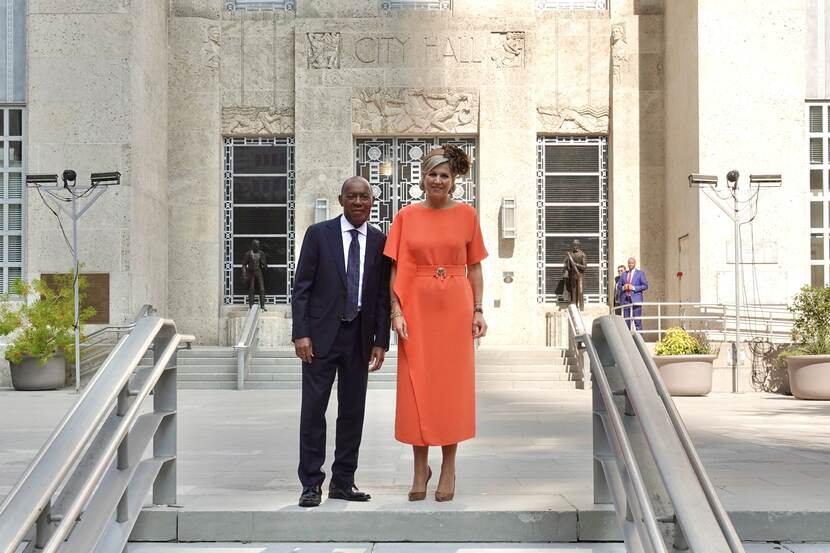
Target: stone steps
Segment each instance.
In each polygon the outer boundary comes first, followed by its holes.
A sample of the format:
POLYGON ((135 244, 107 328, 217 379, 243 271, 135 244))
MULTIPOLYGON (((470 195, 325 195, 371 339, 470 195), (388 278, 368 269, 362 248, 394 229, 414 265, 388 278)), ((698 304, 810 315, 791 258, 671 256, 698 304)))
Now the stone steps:
MULTIPOLYGON (((550 364, 545 366, 535 365, 493 365, 476 363, 476 374, 514 374, 518 375, 530 373, 556 374, 561 373, 577 373, 577 366, 568 364, 550 364)), ((199 374, 207 372, 236 374, 237 368, 235 359, 233 363, 205 363, 197 362, 184 364, 179 362, 178 366, 179 374, 199 374)), ((301 366, 299 361, 288 363, 272 363, 257 359, 252 365, 251 374, 264 373, 300 374, 301 366)), ((395 372, 397 366, 396 362, 386 360, 380 373, 395 372)))
MULTIPOLYGON (((569 357, 567 350, 554 348, 490 347, 476 350, 477 388, 487 390, 539 389, 573 389, 580 378, 574 360, 569 357)), ((180 387, 187 389, 234 389, 236 385, 237 361, 233 348, 201 346, 179 352, 178 371, 180 387)), ((246 389, 290 389, 299 388, 301 381, 301 364, 291 348, 258 349, 253 359, 250 372, 246 377, 246 389)), ((397 352, 394 348, 386 354, 383 370, 370 376, 369 384, 371 388, 387 389, 394 388, 397 364, 397 352)))
MULTIPOLYGON (((416 542, 502 542, 540 543, 545 542, 602 542, 623 540, 611 507, 589 503, 570 505, 556 495, 528 499, 511 496, 456 497, 455 505, 438 504, 430 500, 409 505, 398 497, 387 497, 374 493, 372 501, 362 505, 328 500, 315 510, 296 507, 296 497, 279 495, 263 497, 248 507, 231 498, 226 498, 226 507, 215 503, 222 497, 215 498, 211 504, 185 502, 181 508, 151 507, 144 509, 131 535, 131 541, 160 542, 416 542)), ((753 511, 733 511, 729 514, 742 541, 757 542, 830 541, 830 511, 785 512, 757 510, 753 511)))

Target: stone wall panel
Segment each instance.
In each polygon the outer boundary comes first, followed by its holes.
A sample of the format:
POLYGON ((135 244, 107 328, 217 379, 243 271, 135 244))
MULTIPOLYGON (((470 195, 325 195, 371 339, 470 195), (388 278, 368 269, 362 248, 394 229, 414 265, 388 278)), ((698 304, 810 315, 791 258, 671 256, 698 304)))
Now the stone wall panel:
POLYGON ((129 39, 131 24, 125 14, 117 13, 110 14, 102 13, 44 13, 28 19, 28 59, 43 57, 60 58, 127 58, 130 53, 129 39))

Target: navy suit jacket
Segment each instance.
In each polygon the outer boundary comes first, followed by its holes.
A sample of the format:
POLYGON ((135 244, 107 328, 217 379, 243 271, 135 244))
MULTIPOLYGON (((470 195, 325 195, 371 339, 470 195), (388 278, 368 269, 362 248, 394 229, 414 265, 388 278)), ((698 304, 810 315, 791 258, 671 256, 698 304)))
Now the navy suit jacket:
MULTIPOLYGON (((314 356, 326 356, 330 350, 339 329, 346 302, 346 273, 340 220, 342 216, 310 226, 305 234, 296 271, 292 299, 292 339, 311 337, 314 356)), ((363 362, 368 363, 373 346, 378 346, 388 350, 390 333, 390 307, 389 284, 391 261, 383 255, 386 237, 382 232, 371 225, 367 225, 366 247, 363 278, 361 313, 361 331, 363 362)))
POLYGON ((643 302, 643 292, 648 289, 648 284, 645 275, 643 271, 635 268, 632 278, 632 283, 634 290, 631 294, 623 290, 623 287, 628 281, 630 271, 625 271, 617 282, 617 289, 619 296, 619 303, 636 303, 643 302))

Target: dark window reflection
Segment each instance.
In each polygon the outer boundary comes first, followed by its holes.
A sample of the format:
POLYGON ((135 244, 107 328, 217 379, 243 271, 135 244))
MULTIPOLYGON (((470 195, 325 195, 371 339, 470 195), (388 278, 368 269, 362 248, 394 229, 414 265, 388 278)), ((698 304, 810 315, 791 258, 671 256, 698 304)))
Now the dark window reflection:
POLYGON ((233 224, 234 226, 233 231, 235 235, 242 234, 258 235, 261 234, 285 234, 287 231, 287 207, 234 207, 233 212, 234 219, 233 224))
POLYGON ((270 176, 266 177, 236 177, 233 179, 234 195, 234 204, 268 204, 287 203, 288 197, 288 193, 287 189, 288 183, 287 177, 283 176, 270 176))
POLYGON ((235 147, 233 152, 234 158, 233 172, 237 174, 258 174, 287 173, 288 165, 288 149, 284 146, 250 146, 235 147))

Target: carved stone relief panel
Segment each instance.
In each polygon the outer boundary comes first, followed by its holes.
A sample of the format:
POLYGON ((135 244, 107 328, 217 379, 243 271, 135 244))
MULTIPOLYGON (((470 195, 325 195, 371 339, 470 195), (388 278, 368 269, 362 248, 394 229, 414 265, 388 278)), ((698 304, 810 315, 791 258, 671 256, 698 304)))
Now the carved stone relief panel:
POLYGON ((426 133, 439 133, 460 134, 477 132, 479 107, 477 91, 465 89, 435 88, 359 88, 353 90, 352 103, 352 122, 353 132, 357 134, 371 134, 420 135, 426 133))
POLYGON ((203 56, 205 66, 209 68, 214 73, 220 68, 221 54, 220 35, 221 37, 220 27, 216 25, 211 25, 206 30, 202 46, 203 56))
POLYGON ((555 132, 575 134, 603 134, 608 133, 609 111, 607 106, 599 107, 582 106, 578 108, 565 105, 537 107, 537 118, 541 132, 555 132))
POLYGON ((307 33, 308 45, 308 67, 312 69, 333 69, 340 68, 340 54, 341 36, 339 32, 313 32, 307 33))
POLYGON ((222 111, 222 133, 226 136, 278 135, 285 134, 290 134, 294 132, 294 116, 293 109, 285 107, 225 107, 222 111))
POLYGON ((501 32, 493 34, 498 40, 499 45, 495 54, 491 58, 499 68, 511 68, 524 67, 525 63, 525 32, 501 32))
POLYGON ((624 23, 620 23, 612 25, 611 36, 611 47, 612 69, 613 79, 615 84, 620 84, 622 80, 622 74, 628 72, 629 64, 629 58, 626 31, 624 23))

